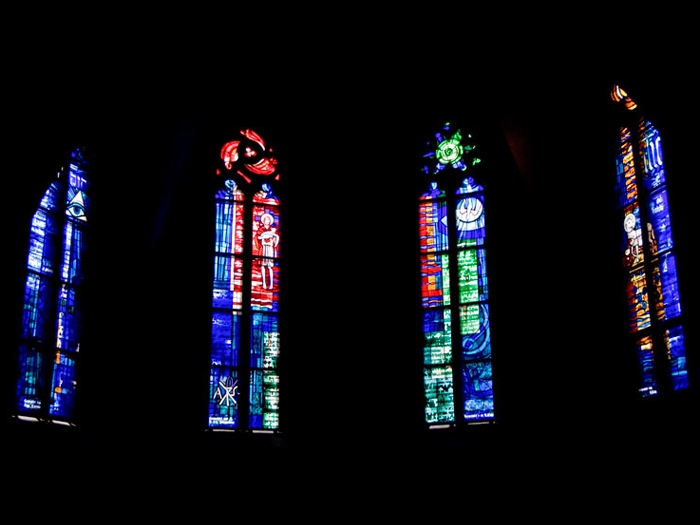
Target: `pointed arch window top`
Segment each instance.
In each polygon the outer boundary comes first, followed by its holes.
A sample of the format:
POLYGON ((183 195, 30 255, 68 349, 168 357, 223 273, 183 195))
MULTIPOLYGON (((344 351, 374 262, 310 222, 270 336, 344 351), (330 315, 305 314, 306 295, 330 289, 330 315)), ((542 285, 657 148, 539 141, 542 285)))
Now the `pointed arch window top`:
POLYGON ((472 193, 482 191, 485 189, 480 184, 476 184, 473 177, 469 177, 464 179, 462 185, 456 191, 457 195, 458 194, 472 193))
POLYGON ((264 179, 271 178, 279 181, 279 174, 277 170, 277 160, 272 154, 272 148, 268 148, 260 135, 250 129, 240 130, 242 138, 225 143, 220 152, 220 156, 226 170, 235 170, 247 183, 251 183, 254 179, 264 179))
POLYGON ((626 91, 619 86, 620 85, 614 84, 611 90, 611 97, 614 102, 622 102, 627 110, 631 111, 637 108, 636 102, 628 95, 626 91))
POLYGON ((471 141, 472 137, 468 134, 464 137, 460 129, 452 132, 451 125, 448 121, 435 135, 436 142, 433 146, 429 141, 430 150, 423 156, 431 161, 424 166, 424 170, 426 174, 437 174, 448 167, 461 171, 466 171, 468 167, 479 163, 480 159, 470 154, 476 147, 471 141))

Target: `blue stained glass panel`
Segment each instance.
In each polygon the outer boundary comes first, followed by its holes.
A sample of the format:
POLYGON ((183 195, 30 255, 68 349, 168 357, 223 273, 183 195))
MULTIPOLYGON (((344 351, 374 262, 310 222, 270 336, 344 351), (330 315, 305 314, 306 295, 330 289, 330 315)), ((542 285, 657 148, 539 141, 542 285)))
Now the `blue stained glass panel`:
POLYGON ((243 194, 240 189, 236 187, 234 181, 226 180, 226 190, 219 190, 216 195, 216 215, 215 238, 215 253, 240 254, 243 250, 243 231, 244 221, 243 212, 244 208, 242 203, 244 199, 243 194))
POLYGON ((50 212, 54 212, 58 210, 58 203, 61 202, 60 193, 61 187, 58 182, 52 182, 42 198, 40 203, 40 207, 50 212))
POLYGON ((491 420, 494 416, 493 382, 491 361, 478 361, 465 363, 462 371, 464 391, 464 418, 467 420, 491 420))
POLYGON ((489 310, 487 304, 472 304, 460 307, 460 330, 462 341, 463 358, 466 360, 491 358, 490 324, 489 321, 489 310))
POLYGON ((63 260, 61 266, 61 280, 70 284, 79 285, 82 278, 81 264, 83 249, 83 232, 84 224, 80 223, 73 224, 70 220, 65 227, 64 241, 63 260))
POLYGON ((252 428, 258 429, 262 428, 264 397, 264 390, 262 374, 260 370, 253 370, 251 373, 251 379, 249 397, 249 426, 252 428))
MULTIPOLYGON (((71 154, 72 158, 77 161, 69 163, 69 175, 68 180, 70 188, 76 190, 84 191, 88 189, 89 183, 86 176, 87 172, 84 168, 86 166, 85 159, 82 149, 76 149, 71 154)), ((83 203, 87 209, 87 202, 83 203)))
POLYGON ((76 290, 73 286, 62 285, 59 291, 59 301, 57 315, 57 336, 56 347, 59 349, 68 350, 77 352, 79 350, 81 327, 79 313, 80 309, 76 303, 76 290))
POLYGON ((30 233, 28 259, 28 269, 47 274, 53 274, 56 249, 57 230, 57 224, 53 216, 49 216, 42 210, 38 210, 32 218, 30 233))
POLYGON ((64 352, 57 352, 53 370, 52 385, 52 402, 49 408, 49 413, 53 416, 66 418, 70 417, 73 411, 75 399, 76 376, 75 375, 75 362, 72 356, 64 352))
POLYGON ((450 310, 434 308, 424 310, 423 315, 424 355, 424 364, 449 364, 452 359, 451 315, 450 310))
POLYGON ((662 147, 659 133, 653 125, 647 121, 640 126, 640 137, 641 135, 640 148, 644 170, 644 188, 649 191, 661 186, 666 183, 662 147))
POLYGON ((17 396, 20 410, 39 411, 42 406, 41 398, 39 394, 43 389, 43 375, 40 373, 44 366, 44 361, 42 355, 35 349, 26 345, 21 345, 19 354, 20 374, 17 384, 17 396))
POLYGON ((229 309, 242 309, 242 303, 243 261, 241 258, 235 258, 225 255, 216 255, 214 258, 214 276, 212 298, 212 304, 214 308, 229 309))
POLYGON ((239 365, 240 341, 240 314, 236 312, 214 312, 212 316, 212 331, 211 364, 214 366, 221 365, 235 367, 239 365))
POLYGON ((675 256, 670 252, 661 256, 653 265, 653 272, 657 297, 657 318, 660 320, 676 318, 681 314, 681 305, 678 286, 675 262, 675 256))
POLYGON ((651 253, 654 254, 665 251, 673 247, 673 240, 671 226, 667 192, 665 190, 661 190, 650 196, 649 203, 649 219, 650 225, 647 232, 651 253))
POLYGON ((51 288, 48 279, 37 274, 30 272, 27 276, 25 287, 24 306, 22 320, 23 337, 26 339, 35 339, 39 340, 43 339, 46 330, 45 319, 46 310, 45 305, 49 304, 51 299, 51 288))
POLYGON ((459 247, 482 245, 485 239, 485 219, 483 195, 481 192, 484 187, 474 184, 473 179, 469 178, 463 181, 463 185, 457 190, 457 194, 462 195, 469 195, 462 198, 457 199, 456 206, 455 216, 459 247))
POLYGON ((638 362, 640 370, 640 384, 639 391, 644 398, 658 393, 656 380, 654 374, 654 363, 655 359, 651 337, 645 337, 637 341, 636 345, 638 357, 638 362))
POLYGON ((86 246, 85 239, 88 217, 89 199, 85 191, 89 186, 84 169, 88 164, 81 149, 72 152, 67 172, 59 171, 57 179, 49 185, 31 219, 22 323, 23 327, 19 356, 20 376, 17 383, 17 412, 36 414, 41 417, 54 417, 70 421, 73 416, 76 392, 76 365, 80 348, 82 327, 81 320, 80 287, 83 277, 82 256, 86 246), (41 406, 48 401, 48 406, 41 406))
POLYGON ((686 352, 683 331, 682 327, 675 327, 666 331, 665 336, 665 340, 669 353, 672 388, 675 390, 680 390, 688 388, 689 384, 688 377, 688 371, 686 365, 686 352))
POLYGON ((253 368, 276 368, 279 355, 279 340, 278 321, 277 316, 263 313, 253 313, 251 320, 251 331, 250 338, 251 342, 250 365, 253 368))
MULTIPOLYGON (((616 188, 623 213, 624 233, 623 237, 624 267, 629 271, 626 286, 630 336, 636 348, 640 381, 639 391, 643 397, 654 396, 664 392, 669 379, 674 390, 687 387, 687 372, 685 368, 685 348, 680 319, 682 315, 673 239, 663 151, 659 132, 649 121, 639 118, 636 129, 621 127, 619 149, 616 161, 616 188), (669 320, 674 320, 675 326, 668 328, 669 320)), ((620 91, 613 91, 613 100, 620 102, 620 91)), ((638 106, 625 104, 626 109, 635 110, 638 106)))
POLYGON ((210 427, 237 428, 239 423, 239 411, 238 407, 239 399, 239 388, 237 371, 230 367, 212 367, 210 371, 209 416, 208 421, 210 427))

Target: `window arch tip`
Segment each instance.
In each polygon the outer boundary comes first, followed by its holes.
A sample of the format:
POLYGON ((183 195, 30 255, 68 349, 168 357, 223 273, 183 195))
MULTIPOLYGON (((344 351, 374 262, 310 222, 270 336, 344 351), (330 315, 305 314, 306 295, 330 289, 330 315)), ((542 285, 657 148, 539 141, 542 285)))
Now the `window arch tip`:
POLYGON ((631 111, 637 108, 636 102, 629 96, 625 90, 621 88, 618 84, 614 84, 611 90, 611 99, 615 102, 623 102, 626 109, 631 111))

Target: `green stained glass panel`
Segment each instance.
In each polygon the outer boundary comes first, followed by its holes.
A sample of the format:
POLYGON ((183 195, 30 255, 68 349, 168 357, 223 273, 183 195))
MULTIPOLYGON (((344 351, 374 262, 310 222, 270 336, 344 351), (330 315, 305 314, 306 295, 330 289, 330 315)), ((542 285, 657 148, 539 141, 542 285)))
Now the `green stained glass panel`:
POLYGON ((427 423, 450 422, 454 421, 453 375, 451 366, 439 366, 437 367, 428 367, 424 369, 424 382, 426 402, 425 414, 427 423))
POLYGON ((425 342, 424 351, 424 364, 446 364, 450 363, 452 356, 451 319, 451 315, 450 310, 433 309, 424 312, 424 338, 425 342))
POLYGON ((473 302, 487 299, 487 280, 485 274, 485 251, 482 249, 469 249, 458 252, 458 275, 460 303, 473 302))

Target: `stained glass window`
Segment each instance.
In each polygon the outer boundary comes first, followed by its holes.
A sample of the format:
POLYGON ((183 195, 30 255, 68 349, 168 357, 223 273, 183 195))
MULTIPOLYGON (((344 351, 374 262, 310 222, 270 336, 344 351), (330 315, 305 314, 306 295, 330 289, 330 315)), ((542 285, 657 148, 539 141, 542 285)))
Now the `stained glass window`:
POLYGON ((481 162, 475 154, 475 142, 471 135, 447 123, 428 141, 423 170, 424 188, 419 197, 419 230, 423 349, 423 363, 425 406, 425 421, 429 427, 452 426, 470 423, 494 422, 494 412, 488 283, 486 257, 485 189, 480 183, 474 167, 481 162))
POLYGON ((31 219, 29 230, 29 241, 19 354, 19 375, 17 383, 15 412, 18 417, 69 424, 75 424, 75 408, 78 385, 77 365, 79 358, 82 327, 81 283, 83 275, 82 257, 87 245, 86 239, 89 211, 89 189, 88 174, 89 164, 83 149, 74 149, 66 167, 59 170, 55 180, 51 182, 31 219))
POLYGON ((619 147, 616 158, 616 181, 621 239, 621 264, 626 276, 626 292, 628 315, 628 331, 631 345, 636 349, 639 373, 638 390, 642 397, 657 396, 660 392, 686 389, 689 385, 683 329, 683 320, 671 220, 671 215, 661 137, 655 126, 640 114, 640 108, 622 88, 616 85, 611 92, 611 99, 625 108, 623 123, 619 130, 619 147))
POLYGON ((253 130, 245 129, 235 139, 225 143, 220 152, 221 165, 217 172, 217 188, 214 196, 215 212, 215 241, 213 262, 212 315, 208 415, 208 427, 212 429, 265 431, 275 432, 280 429, 280 378, 278 364, 280 349, 279 314, 281 227, 280 198, 275 194, 280 177, 277 167, 277 160, 263 138, 253 130))

